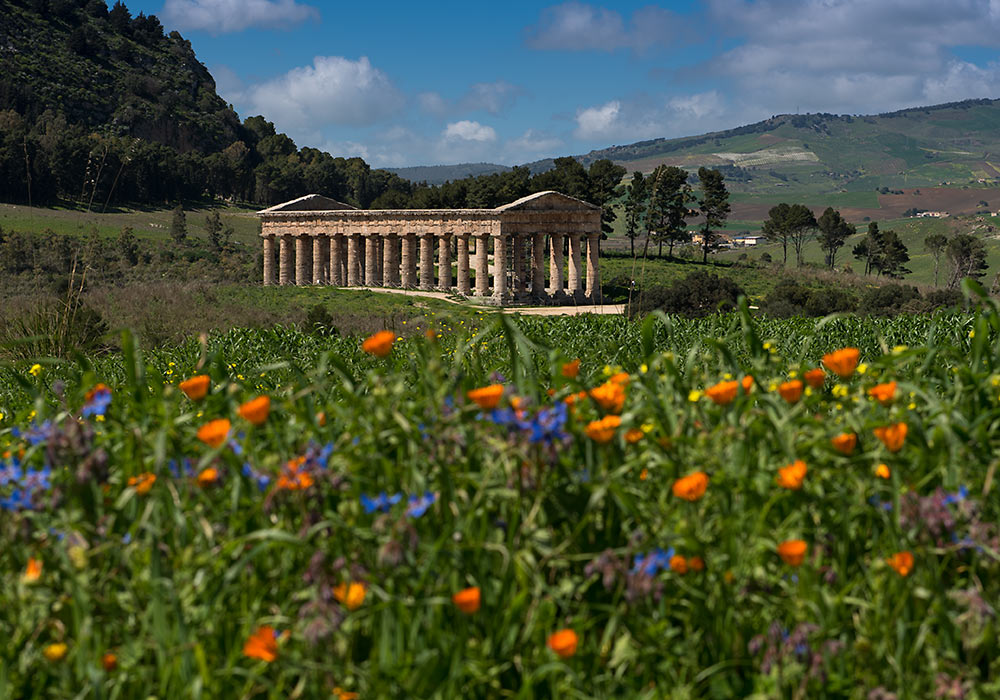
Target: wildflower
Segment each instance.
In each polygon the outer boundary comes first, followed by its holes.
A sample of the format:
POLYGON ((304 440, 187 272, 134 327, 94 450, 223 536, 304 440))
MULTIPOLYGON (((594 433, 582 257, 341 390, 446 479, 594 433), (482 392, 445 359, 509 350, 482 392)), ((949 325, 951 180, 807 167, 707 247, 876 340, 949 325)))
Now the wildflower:
POLYGON ((814 368, 803 373, 803 377, 809 386, 814 389, 820 389, 823 385, 825 381, 825 372, 820 368, 814 368))
POLYGON ((673 547, 665 551, 659 547, 646 555, 636 555, 634 561, 631 573, 636 574, 641 574, 647 576, 655 576, 659 571, 668 569, 675 554, 673 547))
POLYGON ((898 382, 892 381, 891 382, 879 384, 868 390, 868 395, 875 399, 884 406, 888 406, 893 400, 895 396, 898 382))
POLYGON ((705 564, 703 558, 699 556, 694 556, 688 559, 688 564, 691 570, 698 572, 702 572, 705 568, 705 564))
POLYGON ((190 399, 197 402, 206 396, 211 383, 210 377, 206 375, 197 375, 182 382, 178 385, 181 390, 190 399))
POLYGON ((882 442, 890 452, 898 452, 902 447, 909 428, 905 422, 900 422, 887 426, 880 427, 874 429, 874 433, 878 439, 882 442))
POLYGON ((33 364, 29 370, 29 372, 32 376, 37 377, 41 374, 42 370, 41 364, 33 364))
POLYGON ((248 462, 243 464, 242 471, 243 475, 253 480, 261 491, 265 490, 271 481, 271 477, 254 469, 252 465, 248 462))
POLYGON ((589 393, 590 397, 594 399, 602 409, 611 413, 620 414, 624 406, 625 398, 625 389, 622 383, 617 382, 612 379, 593 389, 589 393))
POLYGON ((219 448, 226 440, 231 428, 231 422, 227 419, 223 418, 210 421, 202 426, 198 431, 197 438, 212 448, 219 448))
POLYGON ((822 359, 822 364, 828 369, 836 374, 843 379, 846 379, 852 375, 857 367, 860 354, 859 349, 852 347, 846 347, 824 355, 822 359))
POLYGON ((481 599, 481 592, 479 587, 470 587, 456 593, 452 597, 452 601, 460 611, 468 615, 474 614, 480 609, 481 599))
POLYGON ((356 700, 360 697, 357 692, 347 691, 338 686, 333 688, 332 692, 336 700, 356 700))
POLYGON ((741 380, 741 385, 743 389, 744 393, 749 394, 753 386, 755 381, 753 375, 745 375, 741 380))
POLYGON ((26 584, 31 584, 35 583, 40 579, 43 566, 41 561, 32 557, 28 560, 25 572, 22 576, 22 581, 26 584))
POLYGON ((834 449, 844 455, 849 456, 854 450, 857 444, 857 434, 853 433, 842 433, 830 439, 834 449))
POLYGON ((260 396, 241 405, 238 410, 238 415, 257 427, 266 421, 269 414, 271 399, 267 396, 260 396))
POLYGON ((111 652, 107 652, 102 655, 101 662, 103 669, 107 672, 112 672, 117 668, 118 662, 116 654, 111 652))
POLYGON ((201 471, 198 475, 196 480, 198 485, 204 488, 214 485, 219 479, 219 471, 214 467, 208 467, 201 471))
POLYGON ((644 467, 641 471, 639 477, 640 481, 644 481, 648 479, 649 473, 648 469, 644 467))
POLYGON ((580 365, 580 359, 573 359, 575 360, 563 364, 561 368, 561 373, 563 377, 571 379, 575 378, 578 376, 580 365))
POLYGON ((59 642, 47 645, 43 650, 43 654, 48 661, 53 662, 59 661, 65 657, 68 650, 67 644, 59 642))
POLYGON ((672 487, 673 495, 690 502, 694 502, 702 498, 706 491, 709 481, 708 475, 701 471, 697 471, 676 480, 672 487))
POLYGON ((614 374, 610 377, 608 381, 612 383, 618 384, 623 386, 627 386, 630 381, 630 375, 626 372, 621 371, 614 374))
POLYGON ((599 444, 606 444, 612 440, 621 422, 620 416, 615 415, 609 415, 599 420, 592 421, 585 427, 584 431, 586 435, 599 444))
POLYGON ((688 399, 689 402, 694 403, 698 402, 703 394, 703 392, 698 390, 693 390, 689 392, 688 399))
POLYGON ((396 334, 392 331, 388 330, 383 330, 373 334, 364 341, 361 347, 364 352, 380 357, 384 357, 388 355, 396 338, 396 334))
POLYGON ((129 478, 127 483, 129 487, 134 487, 136 492, 141 495, 147 494, 151 489, 157 479, 157 475, 147 472, 129 478))
POLYGON ((740 383, 734 379, 730 381, 723 381, 705 389, 705 393, 712 401, 718 405, 726 405, 732 402, 736 395, 740 383))
POLYGON ((794 567, 800 566, 803 562, 808 549, 808 544, 803 540, 797 539, 795 540, 787 540, 780 543, 777 548, 778 553, 782 560, 788 565, 794 567))
POLYGON ((97 417, 103 417, 111 401, 111 390, 105 384, 98 384, 85 394, 85 403, 80 414, 84 417, 96 416, 97 417))
POLYGON ((392 506, 399 502, 402 498, 402 494, 399 493, 389 496, 383 491, 378 496, 373 499, 362 493, 360 497, 360 501, 366 513, 372 513, 377 511, 388 512, 392 506))
POLYGON ((912 570, 914 565, 914 558, 911 552, 907 551, 902 551, 894 554, 887 559, 887 563, 902 577, 906 577, 912 570))
POLYGON ((473 401, 483 410, 492 410, 498 405, 503 394, 504 388, 502 384, 495 384, 467 391, 467 398, 473 401))
POLYGON ((277 659, 277 632, 271 626, 261 626, 248 638, 243 647, 243 654, 250 658, 259 659, 269 663, 277 659))
POLYGON ((683 575, 687 573, 688 569, 688 563, 684 556, 678 555, 673 555, 669 561, 669 569, 679 575, 683 575))
POLYGON ((884 463, 880 463, 877 467, 875 472, 877 477, 884 479, 889 479, 891 474, 888 466, 884 463))
POLYGON ((306 458, 302 456, 288 462, 279 476, 276 486, 278 490, 303 490, 308 488, 313 485, 314 481, 313 477, 309 472, 304 470, 306 462, 306 458))
POLYGON ((366 587, 365 583, 353 582, 349 584, 340 583, 333 588, 333 595, 336 600, 346 606, 351 611, 358 609, 363 603, 366 596, 366 587))
POLYGON ((423 496, 411 496, 408 501, 408 506, 405 512, 406 516, 418 518, 424 514, 436 500, 436 494, 427 490, 423 496))
POLYGON ((778 386, 778 393, 787 403, 795 403, 800 400, 803 390, 803 385, 802 381, 796 379, 791 381, 785 382, 778 386))
POLYGON ((795 460, 794 462, 778 469, 777 485, 790 490, 800 490, 807 472, 807 466, 805 462, 801 460, 795 460))
POLYGON ((634 444, 641 440, 645 434, 641 429, 635 428, 630 428, 624 435, 625 440, 630 444, 634 444))
POLYGON ((578 636, 572 629, 563 629, 554 633, 548 638, 547 645, 559 656, 564 659, 571 657, 576 653, 578 642, 578 636))

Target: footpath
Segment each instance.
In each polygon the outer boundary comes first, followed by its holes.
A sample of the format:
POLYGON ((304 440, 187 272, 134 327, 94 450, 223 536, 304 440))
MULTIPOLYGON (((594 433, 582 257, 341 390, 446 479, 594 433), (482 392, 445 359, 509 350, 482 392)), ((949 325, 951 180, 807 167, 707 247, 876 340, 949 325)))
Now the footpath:
POLYGON ((499 310, 505 313, 528 315, 553 316, 566 315, 598 314, 603 315, 619 315, 624 313, 624 305, 618 304, 577 305, 555 306, 541 306, 533 307, 523 306, 501 307, 480 305, 456 299, 454 295, 444 292, 388 288, 382 287, 356 287, 352 289, 363 289, 371 292, 396 294, 437 299, 474 309, 489 310, 499 310))

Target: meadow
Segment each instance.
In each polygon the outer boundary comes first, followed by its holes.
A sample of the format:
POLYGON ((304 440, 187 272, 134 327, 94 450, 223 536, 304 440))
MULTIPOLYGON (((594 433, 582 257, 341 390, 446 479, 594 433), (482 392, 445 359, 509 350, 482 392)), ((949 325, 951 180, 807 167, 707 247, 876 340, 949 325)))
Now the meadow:
POLYGON ((0 653, 0 697, 478 698, 852 698, 995 697, 1000 685, 996 621, 998 538, 994 483, 1000 406, 1000 308, 983 296, 977 313, 891 318, 753 319, 748 311, 688 321, 655 314, 640 322, 617 317, 539 318, 433 313, 369 338, 321 336, 291 328, 237 329, 143 351, 127 332, 117 353, 4 364, 0 371, 0 525, 7 545, 1 554, 0 625, 8 640, 0 653))

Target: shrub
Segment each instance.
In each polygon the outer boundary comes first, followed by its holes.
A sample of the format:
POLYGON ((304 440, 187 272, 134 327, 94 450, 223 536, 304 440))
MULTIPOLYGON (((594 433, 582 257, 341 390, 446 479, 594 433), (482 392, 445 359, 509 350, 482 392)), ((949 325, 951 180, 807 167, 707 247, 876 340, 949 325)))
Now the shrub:
POLYGON ((641 301, 632 305, 630 313, 644 313, 657 308, 669 314, 676 314, 688 317, 702 317, 721 311, 734 310, 738 298, 744 292, 733 280, 704 272, 697 271, 665 288, 660 286, 643 293, 641 301))
POLYGON ((312 306, 307 313, 305 321, 305 327, 308 332, 318 335, 339 335, 339 330, 335 327, 333 317, 324 305, 319 303, 312 306))
POLYGON ((923 299, 919 292, 915 287, 907 285, 890 284, 868 290, 863 296, 858 307, 859 313, 874 315, 894 315, 909 310, 919 310, 922 305, 923 299))
POLYGON ((765 297, 760 308, 769 316, 777 318, 786 318, 794 316, 825 316, 832 313, 852 311, 856 307, 853 297, 844 290, 836 287, 826 286, 819 288, 810 288, 790 278, 785 278, 765 297))

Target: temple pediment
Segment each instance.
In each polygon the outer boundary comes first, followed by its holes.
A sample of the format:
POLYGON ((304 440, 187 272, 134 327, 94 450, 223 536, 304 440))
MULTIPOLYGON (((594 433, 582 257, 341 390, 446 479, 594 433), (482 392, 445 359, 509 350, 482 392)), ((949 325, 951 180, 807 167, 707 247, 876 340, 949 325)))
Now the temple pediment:
POLYGON ((526 196, 508 204, 497 207, 495 211, 590 211, 599 210, 600 207, 570 196, 554 191, 543 191, 526 196))
POLYGON ((258 214, 265 214, 283 212, 310 211, 324 211, 353 210, 357 208, 322 195, 314 194, 309 194, 287 202, 282 203, 260 211, 258 214))

